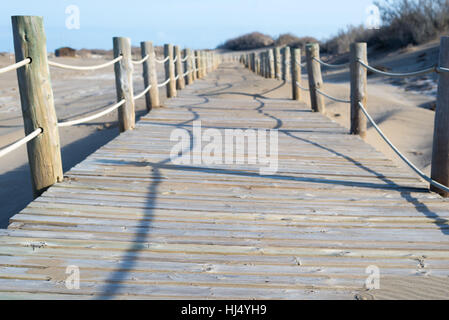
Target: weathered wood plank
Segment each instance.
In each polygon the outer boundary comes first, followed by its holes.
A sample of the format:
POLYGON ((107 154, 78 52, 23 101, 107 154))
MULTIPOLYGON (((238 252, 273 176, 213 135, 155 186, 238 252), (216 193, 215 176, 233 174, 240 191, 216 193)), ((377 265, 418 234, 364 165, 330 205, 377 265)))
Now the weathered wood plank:
MULTIPOLYGON (((445 280, 449 274, 449 203, 438 195, 428 192, 426 184, 389 160, 358 137, 346 134, 345 130, 321 114, 309 112, 305 106, 285 99, 253 98, 250 93, 221 99, 220 95, 236 91, 240 80, 236 80, 232 89, 225 85, 227 76, 240 79, 239 73, 244 72, 245 84, 266 80, 231 64, 179 91, 179 98, 168 100, 165 108, 154 109, 137 123, 135 130, 124 133, 66 173, 67 180, 54 186, 12 218, 8 230, 0 230, 0 298, 21 299, 63 298, 78 299, 92 298, 183 299, 250 299, 353 298, 364 286, 367 266, 378 265, 383 277, 404 277, 411 282, 431 276, 445 280), (260 176, 258 167, 247 164, 178 166, 170 163, 171 133, 176 127, 191 131, 194 120, 201 120, 204 129, 215 127, 220 129, 279 128, 279 155, 278 172, 270 176, 260 176), (70 265, 79 266, 82 276, 80 290, 69 290, 64 286, 65 270, 70 265)), ((443 292, 449 288, 442 280, 435 291, 443 292)), ((395 296, 389 291, 382 296, 395 296)))

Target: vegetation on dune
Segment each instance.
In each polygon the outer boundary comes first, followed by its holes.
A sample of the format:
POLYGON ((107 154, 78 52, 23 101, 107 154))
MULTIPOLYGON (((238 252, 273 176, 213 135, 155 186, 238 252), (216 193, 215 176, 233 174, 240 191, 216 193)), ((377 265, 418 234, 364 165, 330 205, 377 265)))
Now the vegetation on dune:
POLYGON ((381 27, 376 30, 367 29, 363 26, 350 26, 343 30, 333 37, 322 44, 323 51, 333 54, 348 52, 350 43, 358 41, 367 42, 370 47, 374 47, 378 49, 396 49, 412 45, 417 45, 425 43, 435 39, 443 33, 448 31, 449 25, 449 0, 386 0, 374 2, 379 9, 382 21, 381 27))
POLYGON ((268 35, 263 34, 259 32, 254 32, 247 34, 228 40, 223 44, 217 47, 221 49, 236 50, 248 50, 262 48, 270 46, 274 44, 273 38, 268 35))
POLYGON ((318 40, 312 37, 298 37, 290 33, 285 33, 287 34, 281 34, 275 41, 275 45, 278 46, 289 46, 293 48, 299 48, 304 49, 307 43, 318 42, 318 40))
MULTIPOLYGON (((380 12, 382 23, 379 29, 367 29, 363 26, 349 26, 339 31, 336 35, 321 43, 321 47, 324 52, 331 54, 341 54, 349 51, 350 43, 359 41, 367 42, 370 47, 393 50, 411 45, 418 45, 435 39, 449 29, 449 0, 384 0, 375 2, 380 12)), ((218 48, 233 50, 248 50, 274 46, 286 46, 303 48, 307 42, 319 42, 311 37, 298 37, 290 33, 283 34, 275 39, 270 36, 258 32, 254 32, 227 41, 218 48)))

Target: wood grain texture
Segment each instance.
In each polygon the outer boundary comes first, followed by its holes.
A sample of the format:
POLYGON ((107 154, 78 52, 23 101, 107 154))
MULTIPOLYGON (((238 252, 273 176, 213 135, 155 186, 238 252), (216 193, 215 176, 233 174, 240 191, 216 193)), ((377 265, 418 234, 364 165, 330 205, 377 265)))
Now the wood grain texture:
POLYGON ((282 62, 281 55, 281 51, 279 47, 275 47, 274 50, 274 58, 275 74, 275 78, 280 80, 282 77, 282 65, 281 60, 282 62))
MULTIPOLYGON (((439 76, 437 99, 435 114, 434 126, 433 143, 431 169, 431 178, 436 181, 446 186, 449 186, 449 133, 448 129, 449 121, 449 74, 446 72, 441 72, 439 76)), ((439 59, 439 66, 445 68, 449 68, 449 37, 441 37, 439 59)), ((431 185, 431 190, 438 192, 443 196, 448 197, 449 193, 432 186, 431 185)))
POLYGON ((57 118, 54 106, 54 100, 47 57, 46 38, 42 17, 22 16, 12 16, 12 22, 16 63, 31 57, 31 63, 21 68, 17 69, 17 73, 25 135, 30 134, 39 128, 43 129, 43 133, 27 144, 28 157, 30 168, 33 193, 36 198, 50 186, 63 180, 63 174, 60 147, 60 142, 57 124, 57 118))
POLYGON ((313 59, 315 58, 320 59, 319 50, 319 44, 314 43, 306 45, 306 52, 307 66, 309 86, 310 94, 311 106, 312 110, 316 112, 325 113, 325 106, 324 97, 315 90, 323 88, 323 82, 321 72, 321 66, 319 62, 313 59))
POLYGON ((274 77, 275 79, 275 62, 274 53, 274 49, 269 49, 268 51, 269 69, 269 78, 273 79, 274 77))
POLYGON ((134 129, 135 125, 135 106, 133 94, 133 70, 131 48, 131 41, 129 38, 119 37, 113 37, 113 48, 114 58, 118 58, 119 56, 123 56, 123 59, 114 65, 116 83, 117 101, 118 102, 124 99, 126 102, 118 110, 118 119, 120 132, 134 129))
POLYGON ((195 62, 194 60, 196 70, 195 75, 195 80, 198 79, 200 79, 200 69, 199 71, 200 65, 200 52, 197 50, 194 51, 195 55, 195 62))
POLYGON ((282 56, 282 80, 286 81, 290 81, 291 79, 291 54, 290 47, 287 46, 287 47, 282 48, 281 52, 282 56))
POLYGON ((319 113, 312 112, 303 104, 287 99, 263 97, 259 92, 261 85, 279 87, 279 80, 261 78, 237 63, 224 63, 213 73, 182 90, 176 99, 167 100, 165 108, 158 108, 140 119, 134 130, 119 136, 70 170, 65 181, 52 187, 13 218, 8 230, 0 230, 0 299, 87 299, 91 298, 146 299, 352 299, 361 292, 365 294, 366 267, 375 264, 381 271, 381 289, 391 283, 401 292, 401 282, 394 281, 398 276, 412 284, 417 279, 431 282, 435 292, 426 292, 433 298, 445 298, 449 273, 449 201, 427 190, 426 184, 385 157, 357 136, 347 134, 345 129, 319 113), (258 166, 247 164, 173 164, 170 159, 170 151, 177 142, 169 140, 174 129, 183 129, 192 132, 192 121, 201 120, 203 128, 234 129, 278 129, 278 171, 272 175, 260 175, 258 166), (67 266, 78 266, 81 274, 80 290, 69 290, 64 286, 67 266))
POLYGON ((174 53, 175 57, 178 57, 175 64, 175 76, 179 76, 176 82, 176 86, 177 90, 181 90, 185 88, 185 80, 183 75, 185 71, 183 67, 184 63, 182 62, 183 56, 181 53, 181 50, 179 46, 174 46, 174 53))
POLYGON ((174 59, 174 52, 173 45, 171 44, 165 44, 164 47, 164 58, 169 57, 169 58, 165 63, 165 70, 166 80, 170 78, 170 80, 166 86, 166 94, 168 98, 172 98, 177 96, 176 84, 175 75, 175 66, 173 61, 174 59))
POLYGON ((185 72, 189 71, 189 72, 185 77, 185 84, 188 85, 192 84, 193 82, 193 73, 194 75, 192 61, 193 61, 191 56, 192 54, 192 50, 188 48, 187 48, 183 50, 183 57, 188 59, 184 62, 184 68, 185 72))
POLYGON ((153 46, 152 42, 148 41, 144 42, 141 42, 141 47, 142 57, 149 56, 149 57, 143 64, 143 75, 145 88, 149 86, 147 85, 151 85, 149 92, 145 95, 146 101, 146 106, 148 111, 152 111, 152 108, 160 106, 160 101, 158 83, 156 64, 156 57, 153 46))
POLYGON ((351 120, 350 133, 359 135, 363 138, 366 136, 367 124, 366 118, 359 106, 359 102, 367 109, 367 70, 358 61, 362 61, 366 64, 368 64, 367 55, 367 43, 352 43, 350 47, 350 73, 351 103, 350 107, 351 113, 351 120))
POLYGON ((293 49, 291 53, 292 76, 292 99, 295 100, 300 100, 301 96, 300 88, 298 87, 297 82, 301 82, 301 50, 299 49, 293 49))

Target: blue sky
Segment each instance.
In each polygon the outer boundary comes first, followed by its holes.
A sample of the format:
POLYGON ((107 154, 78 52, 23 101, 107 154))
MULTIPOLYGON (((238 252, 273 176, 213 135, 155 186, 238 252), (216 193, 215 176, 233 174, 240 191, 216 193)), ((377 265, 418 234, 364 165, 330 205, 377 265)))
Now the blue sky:
POLYGON ((44 17, 48 49, 52 50, 62 46, 70 46, 76 48, 112 48, 112 36, 129 36, 135 46, 144 40, 151 40, 156 44, 171 43, 196 49, 205 48, 214 48, 225 40, 248 32, 259 31, 274 36, 288 32, 301 36, 313 36, 319 39, 325 39, 347 25, 352 24, 358 25, 364 22, 367 16, 365 11, 373 0, 319 0, 315 1, 291 0, 278 0, 274 1, 262 0, 165 0, 160 1, 144 0, 125 0, 121 1, 109 0, 26 0, 8 1, 2 0, 0 7, 0 51, 13 51, 13 44, 10 17, 14 15, 38 15, 44 17), (65 12, 68 5, 77 5, 80 10, 80 30, 70 30, 66 28, 66 20, 68 16, 65 12))

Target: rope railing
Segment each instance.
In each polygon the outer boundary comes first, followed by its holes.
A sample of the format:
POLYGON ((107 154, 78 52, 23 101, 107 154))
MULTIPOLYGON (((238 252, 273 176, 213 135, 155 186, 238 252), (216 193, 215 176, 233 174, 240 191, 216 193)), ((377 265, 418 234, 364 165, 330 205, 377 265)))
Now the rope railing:
POLYGON ((349 100, 340 99, 332 96, 324 92, 317 88, 314 89, 320 94, 326 97, 331 100, 335 101, 336 102, 347 103, 351 103, 351 101, 349 100))
POLYGON ((404 155, 400 152, 386 136, 373 119, 370 115, 365 108, 362 103, 359 102, 358 104, 360 108, 368 120, 383 139, 398 156, 416 173, 423 179, 427 182, 436 187, 449 193, 449 188, 435 181, 426 175, 420 170, 404 155))
POLYGON ((93 115, 71 121, 61 122, 57 123, 58 127, 67 127, 76 125, 91 121, 101 117, 113 111, 123 105, 126 101, 127 100, 123 99, 121 101, 115 104, 100 112, 93 115))
POLYGON ((168 79, 164 82, 160 84, 157 85, 158 88, 164 87, 166 85, 172 80, 170 78, 168 79))
POLYGON ((177 62, 178 58, 178 56, 177 56, 173 59, 173 63, 177 62))
POLYGON ((327 67, 332 68, 340 68, 349 67, 349 63, 339 64, 330 64, 323 61, 315 57, 314 56, 313 60, 327 67))
POLYGON ((1 150, 0 151, 0 158, 1 158, 6 155, 17 149, 23 145, 37 137, 41 134, 42 134, 43 130, 42 128, 39 128, 34 131, 25 137, 19 140, 7 147, 1 150))
POLYGON ((101 69, 115 64, 123 59, 123 55, 118 57, 106 63, 98 65, 90 66, 76 66, 63 64, 52 61, 48 61, 48 65, 59 68, 72 70, 83 71, 89 71, 101 69))
POLYGON ((31 63, 31 59, 29 58, 27 58, 21 61, 3 68, 0 68, 0 74, 15 70, 20 68, 26 65, 31 63))
POLYGON ((296 80, 296 85, 302 90, 306 91, 310 91, 310 89, 308 88, 302 87, 300 83, 297 81, 296 80))
POLYGON ((442 69, 435 66, 427 68, 422 70, 406 73, 396 73, 386 72, 382 71, 370 66, 362 61, 363 60, 357 60, 360 64, 368 70, 380 75, 396 78, 410 77, 423 75, 435 72, 439 69, 442 69))
POLYGON ((148 87, 143 90, 140 94, 134 96, 134 101, 135 101, 143 97, 150 90, 152 86, 150 84, 148 87))
POLYGON ((136 65, 139 65, 143 63, 149 59, 149 55, 146 55, 145 57, 140 60, 134 61, 133 59, 131 62, 136 65))
MULTIPOLYGON (((309 57, 307 62, 303 64, 299 63, 300 52, 296 49, 292 60, 285 54, 280 55, 279 48, 274 51, 277 55, 275 69, 275 78, 287 80, 290 76, 294 79, 291 83, 293 88, 292 96, 293 100, 300 100, 300 94, 299 89, 310 92, 310 98, 311 110, 325 114, 326 110, 324 99, 317 99, 319 94, 333 101, 352 105, 350 112, 350 133, 366 137, 366 123, 369 121, 382 138, 397 155, 421 178, 430 184, 432 191, 436 191, 445 197, 449 197, 449 187, 442 184, 449 179, 449 163, 445 160, 448 156, 447 145, 449 141, 449 134, 447 128, 447 121, 443 120, 449 117, 449 113, 445 107, 449 93, 446 84, 449 78, 449 67, 440 67, 449 65, 449 56, 441 54, 437 65, 413 72, 386 72, 370 66, 367 61, 367 44, 359 42, 351 45, 350 63, 340 64, 330 64, 321 60, 319 56, 319 44, 309 44, 307 53, 309 57), (384 76, 396 78, 414 77, 434 73, 439 74, 437 105, 437 112, 435 116, 434 137, 432 156, 432 174, 430 178, 420 170, 396 148, 386 136, 368 113, 363 105, 362 98, 367 96, 367 74, 366 70, 384 76), (332 68, 340 68, 349 66, 355 71, 350 73, 351 96, 348 100, 335 97, 323 91, 322 65, 332 68), (310 83, 314 84, 314 87, 305 88, 301 86, 301 67, 307 64, 307 71, 310 83), (292 67, 289 71, 286 67, 291 60, 292 67)), ((257 54, 252 53, 240 56, 240 61, 245 67, 258 74, 269 78, 273 78, 273 72, 267 69, 267 53, 257 54)), ((449 48, 449 37, 441 37, 440 52, 447 52, 449 48)), ((268 69, 273 68, 269 65, 268 69)))
POLYGON ((444 72, 448 73, 449 71, 449 69, 447 68, 441 67, 437 67, 437 72, 441 73, 444 72))
POLYGON ((169 56, 167 56, 167 57, 161 60, 157 59, 155 59, 155 62, 160 63, 160 64, 164 63, 169 60, 169 56))
MULTIPOLYGON (((33 194, 37 196, 41 194, 52 185, 62 180, 63 174, 62 159, 60 155, 60 143, 59 132, 61 128, 74 126, 94 120, 106 115, 118 109, 118 126, 119 133, 134 129, 136 125, 136 111, 134 107, 134 101, 143 97, 148 97, 145 101, 146 110, 151 111, 153 107, 161 106, 158 88, 166 86, 170 81, 174 82, 173 67, 165 68, 165 82, 158 84, 158 68, 153 63, 177 62, 178 67, 181 60, 186 63, 187 69, 191 69, 188 59, 193 58, 193 54, 186 49, 184 57, 177 51, 160 60, 156 59, 155 49, 150 41, 141 42, 142 56, 133 60, 131 42, 129 38, 121 37, 113 37, 113 51, 121 53, 110 61, 105 60, 89 63, 80 62, 81 65, 71 65, 62 60, 49 61, 42 17, 32 16, 14 16, 12 20, 15 56, 27 58, 10 65, 0 68, 0 74, 18 69, 34 62, 40 62, 33 67, 26 68, 26 72, 18 74, 18 84, 22 106, 22 114, 25 124, 32 123, 38 123, 40 128, 23 138, 0 150, 0 158, 35 139, 32 143, 33 148, 27 148, 29 164, 33 169, 31 175, 33 194), (53 89, 48 68, 57 68, 81 71, 88 71, 101 69, 114 65, 115 89, 118 99, 96 109, 89 108, 85 114, 77 115, 70 115, 65 119, 51 121, 57 117, 54 100, 47 98, 53 96, 53 89), (134 96, 132 81, 134 81, 135 69, 134 65, 143 64, 142 76, 145 89, 134 96), (170 55, 177 56, 172 61, 170 55), (47 143, 40 143, 42 138, 47 143), (118 61, 122 61, 118 69, 118 61), (99 65, 87 65, 96 63, 99 65)), ((194 51, 198 59, 198 65, 207 66, 206 71, 215 70, 223 60, 213 52, 206 54, 202 51, 194 51)), ((175 68, 179 86, 167 86, 167 98, 176 97, 176 91, 184 88, 181 77, 188 75, 191 71, 183 73, 184 69, 175 68)), ((208 72, 202 72, 186 79, 187 84, 191 84, 194 80, 203 78, 208 72)), ((26 133, 31 128, 25 125, 26 133)))

